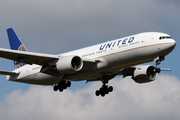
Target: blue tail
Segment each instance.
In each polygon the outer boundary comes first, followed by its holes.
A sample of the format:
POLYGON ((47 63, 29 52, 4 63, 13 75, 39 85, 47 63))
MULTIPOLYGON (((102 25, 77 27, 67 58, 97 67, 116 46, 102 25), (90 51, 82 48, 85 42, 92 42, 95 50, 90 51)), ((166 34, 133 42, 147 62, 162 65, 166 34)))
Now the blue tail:
MULTIPOLYGON (((9 40, 10 46, 12 50, 27 51, 23 44, 19 38, 16 34, 14 30, 12 29, 14 28, 10 28, 6 30, 8 31, 7 32, 9 40)), ((25 65, 27 64, 24 63, 17 63, 15 60, 14 63, 16 69, 25 65)))

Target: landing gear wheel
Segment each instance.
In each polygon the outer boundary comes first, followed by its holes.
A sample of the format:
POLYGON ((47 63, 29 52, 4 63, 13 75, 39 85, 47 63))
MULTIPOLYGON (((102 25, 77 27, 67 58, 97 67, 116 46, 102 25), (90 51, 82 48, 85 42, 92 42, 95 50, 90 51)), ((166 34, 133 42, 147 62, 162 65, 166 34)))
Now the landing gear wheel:
POLYGON ((95 95, 98 96, 100 95, 100 91, 98 90, 96 90, 95 95))
POLYGON ((67 85, 65 84, 63 87, 63 89, 67 89, 67 85))
POLYGON ((102 91, 101 96, 104 97, 105 95, 104 91, 103 93, 102 91))
POLYGON ((63 88, 62 87, 58 89, 60 90, 58 91, 63 92, 63 88))
POLYGON ((111 92, 113 91, 113 87, 111 86, 110 85, 108 89, 110 93, 111 92))
POLYGON ((100 89, 95 92, 96 96, 102 95, 100 96, 104 97, 106 94, 110 94, 108 93, 113 91, 113 87, 111 86, 108 87, 108 86, 104 84, 103 86, 102 84, 102 87, 100 89))
POLYGON ((109 94, 109 90, 107 89, 106 88, 105 94, 109 94))
POLYGON ((58 86, 56 85, 53 87, 54 91, 57 91, 58 90, 58 86))
POLYGON ((71 86, 71 82, 69 81, 68 80, 66 84, 68 88, 69 87, 71 86))
POLYGON ((156 72, 159 73, 161 72, 161 69, 160 68, 156 68, 156 72))
POLYGON ((71 86, 71 82, 69 81, 65 82, 67 81, 59 81, 61 82, 57 84, 53 87, 54 91, 60 90, 58 91, 63 92, 63 90, 68 89, 66 88, 71 86))

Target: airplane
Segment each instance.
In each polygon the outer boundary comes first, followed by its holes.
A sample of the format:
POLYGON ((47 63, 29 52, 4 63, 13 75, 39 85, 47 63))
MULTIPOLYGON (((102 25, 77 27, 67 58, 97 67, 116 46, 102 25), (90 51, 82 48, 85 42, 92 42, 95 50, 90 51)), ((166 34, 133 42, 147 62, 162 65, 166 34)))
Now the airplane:
POLYGON ((99 90, 95 90, 95 95, 103 97, 113 91, 113 87, 108 85, 108 81, 121 74, 123 77, 130 76, 135 82, 140 83, 145 83, 153 81, 157 79, 159 73, 163 70, 171 70, 169 69, 162 69, 157 66, 160 64, 164 59, 165 61, 165 56, 169 54, 175 48, 176 44, 175 40, 170 37, 170 35, 164 33, 158 32, 146 32, 138 34, 133 35, 126 37, 109 41, 88 47, 57 55, 40 53, 32 52, 28 52, 27 50, 15 32, 13 28, 9 28, 7 31, 8 36, 11 49, 0 48, 0 57, 14 61, 15 70, 11 71, 0 71, 0 74, 5 75, 7 80, 10 81, 39 85, 52 85, 55 92, 56 90, 61 92, 71 86, 71 81, 84 81, 88 82, 93 81, 101 81, 102 85, 99 90), (138 65, 144 63, 156 61, 156 66, 148 65, 138 65))

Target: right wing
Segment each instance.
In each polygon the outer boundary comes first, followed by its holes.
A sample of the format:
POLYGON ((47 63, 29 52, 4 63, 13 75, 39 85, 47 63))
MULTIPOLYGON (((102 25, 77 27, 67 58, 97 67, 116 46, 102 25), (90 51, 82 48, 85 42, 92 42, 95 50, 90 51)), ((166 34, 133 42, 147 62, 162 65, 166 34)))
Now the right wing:
POLYGON ((117 75, 123 75, 123 78, 127 76, 132 76, 134 72, 134 70, 137 68, 134 66, 130 66, 132 67, 123 68, 123 69, 119 71, 117 75))

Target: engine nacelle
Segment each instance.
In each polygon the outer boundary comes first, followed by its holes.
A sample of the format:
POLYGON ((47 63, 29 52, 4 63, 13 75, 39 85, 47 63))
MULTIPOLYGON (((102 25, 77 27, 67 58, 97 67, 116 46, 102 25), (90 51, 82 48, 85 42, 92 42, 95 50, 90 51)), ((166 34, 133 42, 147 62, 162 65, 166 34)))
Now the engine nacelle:
POLYGON ((144 66, 137 66, 137 68, 136 68, 132 77, 133 80, 138 83, 143 83, 150 82, 156 80, 156 79, 158 76, 158 72, 156 71, 158 71, 156 67, 148 65, 144 66))
POLYGON ((59 58, 58 62, 56 63, 56 67, 59 72, 63 74, 71 74, 81 70, 83 66, 83 62, 81 58, 78 56, 67 56, 65 57, 59 58))

